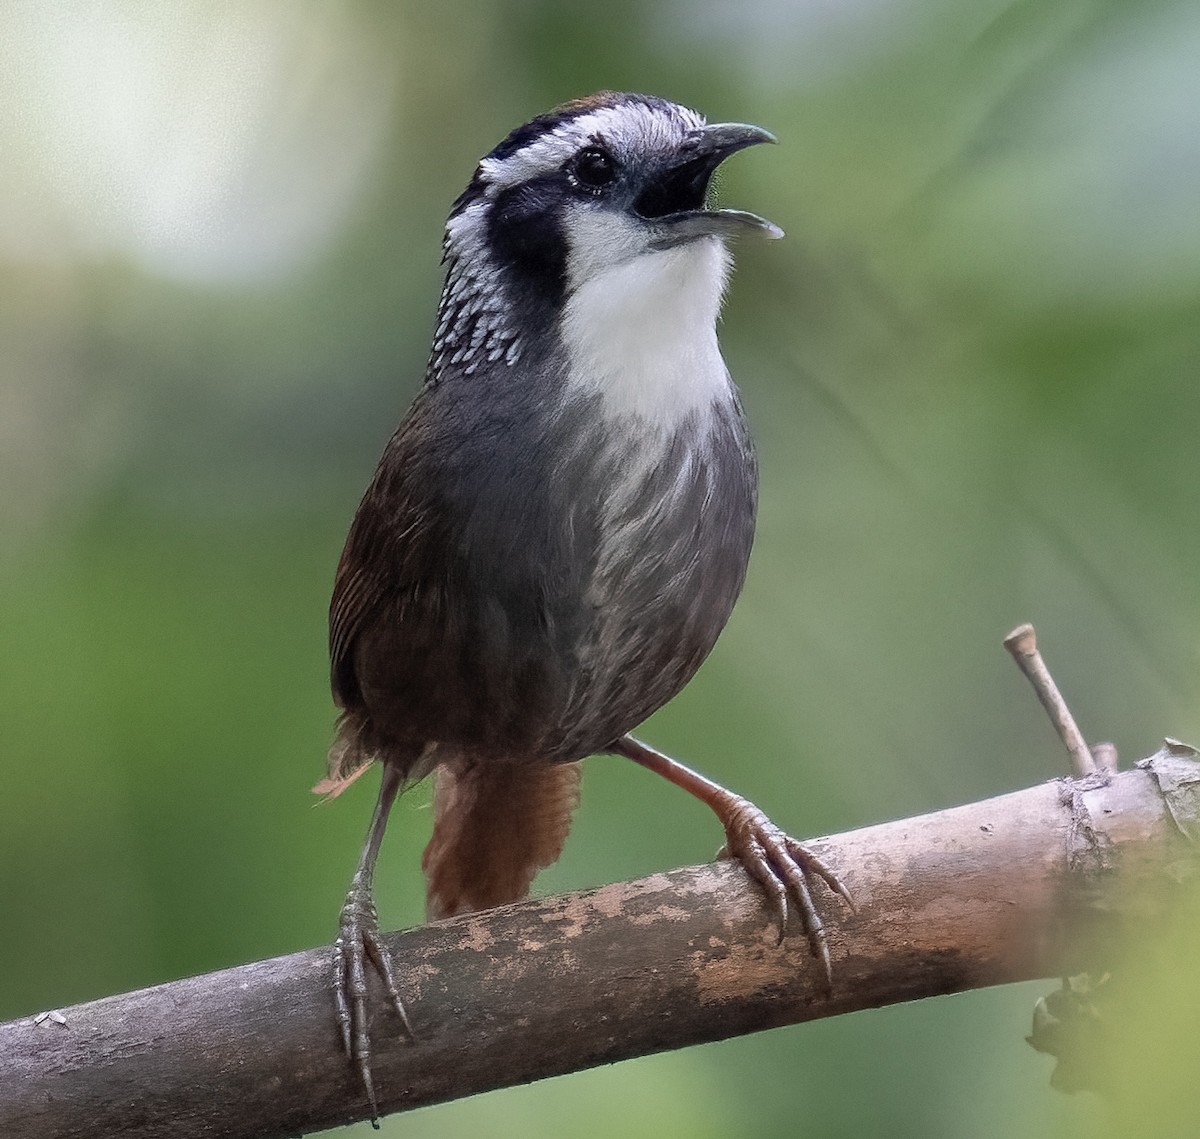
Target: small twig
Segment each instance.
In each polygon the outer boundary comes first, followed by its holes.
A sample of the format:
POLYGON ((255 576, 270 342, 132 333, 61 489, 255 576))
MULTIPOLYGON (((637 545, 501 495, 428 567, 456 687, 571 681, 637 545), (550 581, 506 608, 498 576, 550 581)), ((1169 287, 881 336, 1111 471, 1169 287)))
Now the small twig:
POLYGON ((1062 695, 1050 674, 1037 648, 1036 633, 1032 624, 1025 623, 1015 628, 1004 640, 1004 645, 1032 685, 1061 739, 1071 756, 1074 773, 1080 778, 1097 772, 1097 763, 1087 745, 1062 695))
POLYGON ((1117 747, 1112 742, 1102 742, 1091 746, 1091 753, 1096 766, 1100 771, 1113 774, 1119 771, 1119 759, 1117 747))

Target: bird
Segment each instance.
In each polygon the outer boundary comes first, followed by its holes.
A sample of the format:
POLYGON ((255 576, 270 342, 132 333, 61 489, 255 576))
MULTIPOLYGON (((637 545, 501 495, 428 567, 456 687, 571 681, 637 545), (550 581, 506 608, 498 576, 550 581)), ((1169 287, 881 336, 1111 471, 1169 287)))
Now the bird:
POLYGON ((331 977, 341 1042, 377 1116, 368 1029, 367 967, 374 967, 407 1034, 412 1034, 395 967, 381 943, 372 889, 376 860, 392 806, 400 790, 433 775, 433 829, 422 859, 430 919, 490 908, 525 897, 538 870, 559 858, 578 800, 582 759, 596 754, 622 755, 708 803, 726 831, 725 848, 764 890, 781 940, 791 900, 829 984, 832 978, 827 937, 812 895, 818 880, 850 904, 850 895, 834 871, 744 799, 629 734, 684 687, 713 648, 743 587, 755 529, 758 474, 751 434, 715 332, 731 266, 728 241, 743 236, 783 237, 779 227, 754 214, 710 204, 715 169, 733 153, 776 139, 747 123, 717 123, 659 96, 605 91, 557 107, 517 127, 483 158, 450 210, 443 241, 444 280, 424 382, 382 455, 353 520, 336 572, 328 625, 332 691, 339 715, 326 778, 313 790, 335 795, 377 761, 383 767, 378 800, 339 921, 331 977))

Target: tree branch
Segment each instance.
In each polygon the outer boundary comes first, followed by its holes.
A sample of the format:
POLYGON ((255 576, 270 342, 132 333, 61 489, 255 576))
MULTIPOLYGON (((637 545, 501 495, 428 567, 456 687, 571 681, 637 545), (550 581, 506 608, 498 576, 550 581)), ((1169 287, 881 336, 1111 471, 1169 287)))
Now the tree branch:
MULTIPOLYGON (((578 894, 533 901, 387 936, 417 1037, 408 1041, 375 987, 372 1030, 375 1077, 382 1111, 397 1111, 662 1050, 936 994, 1076 971, 1111 940, 1107 923, 1169 907, 1173 863, 1193 855, 1189 834, 1200 834, 1200 766, 1192 749, 1170 742, 1157 756, 1122 774, 1058 781, 986 801, 816 841, 811 847, 843 875, 859 907, 851 916, 826 894, 835 983, 828 997, 802 935, 795 933, 777 947, 764 900, 739 868, 727 863, 688 868, 578 894)), ((316 1130, 368 1117, 358 1079, 340 1051, 329 988, 328 948, 254 963, 0 1025, 0 1133, 11 1139, 95 1137, 266 1139, 316 1130)))

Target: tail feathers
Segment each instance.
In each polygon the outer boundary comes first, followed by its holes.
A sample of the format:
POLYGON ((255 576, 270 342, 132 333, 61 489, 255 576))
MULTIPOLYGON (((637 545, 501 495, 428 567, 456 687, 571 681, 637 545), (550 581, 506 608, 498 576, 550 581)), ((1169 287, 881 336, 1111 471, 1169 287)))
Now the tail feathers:
POLYGON ((338 720, 335 739, 329 751, 327 776, 312 788, 313 792, 329 799, 335 798, 368 769, 376 757, 377 749, 370 736, 369 719, 363 712, 347 709, 342 712, 338 720))
POLYGON ((525 897, 537 870, 554 862, 562 850, 579 797, 581 763, 546 764, 490 764, 457 769, 437 768, 434 796, 435 828, 422 860, 427 880, 427 912, 430 920, 508 903, 525 897))

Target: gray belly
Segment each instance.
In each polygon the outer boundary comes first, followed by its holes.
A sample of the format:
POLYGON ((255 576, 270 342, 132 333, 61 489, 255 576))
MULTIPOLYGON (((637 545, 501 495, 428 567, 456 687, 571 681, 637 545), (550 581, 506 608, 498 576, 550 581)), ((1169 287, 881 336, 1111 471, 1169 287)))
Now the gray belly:
POLYGON ((435 577, 408 591, 374 623, 359 657, 364 701, 381 733, 411 752, 430 742, 441 751, 484 759, 570 761, 601 750, 671 699, 691 679, 726 623, 744 581, 754 530, 757 469, 740 410, 732 399, 666 437, 623 424, 606 423, 589 403, 554 416, 479 425, 457 436, 472 441, 423 477, 442 492, 430 512, 447 522, 435 577))
POLYGON ((733 401, 685 422, 668 438, 627 423, 606 423, 591 405, 563 418, 529 449, 540 476, 531 487, 526 469, 522 492, 505 486, 486 521, 473 531, 481 557, 477 577, 491 597, 496 635, 481 637, 478 664, 493 692, 518 660, 538 676, 508 713, 529 728, 529 749, 545 759, 572 760, 599 750, 635 726, 680 691, 706 657, 726 623, 743 584, 753 536, 756 498, 756 466, 740 409, 733 401), (506 535, 491 525, 505 516, 514 522, 506 535))
POLYGON ((609 492, 597 507, 600 516, 591 577, 582 593, 586 625, 573 646, 573 681, 550 743, 564 759, 595 752, 635 726, 681 691, 711 650, 728 619, 743 585, 753 537, 756 499, 756 467, 739 409, 733 403, 714 412, 712 420, 687 422, 670 441, 615 438, 607 466, 609 492))

